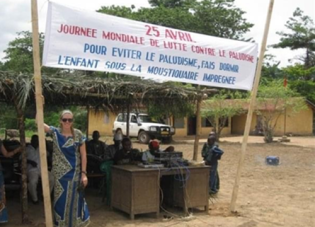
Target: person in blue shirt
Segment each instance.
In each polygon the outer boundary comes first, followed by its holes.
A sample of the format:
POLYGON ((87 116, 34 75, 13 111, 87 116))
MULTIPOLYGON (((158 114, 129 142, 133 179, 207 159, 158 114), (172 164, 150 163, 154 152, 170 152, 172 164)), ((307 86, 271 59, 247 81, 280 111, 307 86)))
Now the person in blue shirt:
POLYGON ((220 160, 221 156, 223 153, 223 151, 219 149, 217 144, 216 143, 216 139, 215 135, 210 135, 208 138, 207 143, 205 143, 202 149, 202 156, 205 162, 205 164, 210 166, 210 175, 209 184, 210 194, 215 194, 217 193, 219 188, 218 181, 218 174, 217 170, 218 166, 218 160, 220 160))

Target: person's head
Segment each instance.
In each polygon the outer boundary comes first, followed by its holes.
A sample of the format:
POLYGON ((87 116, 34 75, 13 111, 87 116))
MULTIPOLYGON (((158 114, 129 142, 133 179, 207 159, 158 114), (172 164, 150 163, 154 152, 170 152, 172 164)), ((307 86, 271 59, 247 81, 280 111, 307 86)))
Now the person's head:
POLYGON ((92 137, 94 141, 98 141, 100 137, 100 135, 99 131, 95 130, 96 131, 93 131, 92 137))
POLYGON ((63 129, 71 129, 72 131, 73 127, 73 121, 74 121, 73 117, 73 113, 69 110, 66 110, 62 111, 62 112, 60 116, 60 128, 63 129))
POLYGON ((207 141, 208 145, 214 145, 216 141, 216 137, 213 135, 211 135, 209 136, 207 141))
POLYGON ((150 151, 158 151, 160 147, 159 142, 155 140, 152 140, 148 145, 150 151))
POLYGON ((215 135, 214 136, 217 134, 212 130, 209 134, 209 136, 215 135))
POLYGON ((119 141, 120 143, 123 138, 123 135, 121 129, 118 128, 118 130, 117 128, 114 134, 114 139, 113 137, 114 142, 119 141))
POLYGON ((38 148, 39 144, 39 140, 38 135, 32 135, 31 140, 31 144, 36 150, 38 148))
POLYGON ((131 151, 132 146, 131 141, 129 138, 123 138, 121 143, 122 143, 123 150, 126 151, 131 151))

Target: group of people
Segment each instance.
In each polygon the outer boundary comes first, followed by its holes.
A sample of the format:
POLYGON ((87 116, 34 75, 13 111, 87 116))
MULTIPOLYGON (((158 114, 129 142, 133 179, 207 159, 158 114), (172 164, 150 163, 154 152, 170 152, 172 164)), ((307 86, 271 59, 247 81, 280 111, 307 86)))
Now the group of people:
MULTIPOLYGON (((49 175, 50 187, 54 192, 53 200, 54 220, 54 226, 63 227, 87 226, 90 221, 90 214, 84 196, 83 189, 88 185, 87 171, 86 173, 87 160, 85 138, 80 130, 73 128, 74 117, 72 111, 66 110, 61 113, 58 128, 44 124, 44 131, 51 136, 53 141, 52 164, 52 168, 49 175)), ((38 149, 38 136, 32 135, 31 142, 26 148, 27 156, 27 161, 28 189, 33 203, 38 203, 37 192, 36 190, 41 171, 40 170, 40 153, 38 149)), ((8 216, 5 204, 5 195, 4 180, 1 165, 0 166, 0 223, 4 223, 8 221, 8 216)), ((0 139, 0 149, 2 154, 6 157, 12 157, 23 150, 19 147, 9 153, 0 139)))
POLYGON ((172 146, 167 147, 165 150, 160 150, 160 146, 158 141, 154 139, 150 141, 148 146, 148 150, 144 152, 140 152, 139 150, 132 147, 132 143, 130 139, 126 137, 124 138, 120 129, 115 131, 113 139, 113 145, 108 145, 104 142, 99 139, 100 137, 99 131, 94 131, 92 135, 92 140, 87 142, 87 153, 96 156, 102 160, 106 161, 111 160, 116 164, 128 164, 138 162, 152 163, 154 160, 154 154, 157 152, 169 152, 174 151, 174 147, 172 146))
POLYGON ((86 142, 87 146, 87 153, 94 156, 98 157, 101 160, 105 160, 103 161, 109 160, 113 160, 115 153, 122 148, 122 144, 123 136, 121 130, 118 129, 114 134, 113 140, 113 144, 109 145, 108 145, 104 142, 100 140, 100 134, 98 130, 93 131, 92 136, 92 140, 86 142))
MULTIPOLYGON (((59 121, 60 124, 58 128, 44 124, 44 131, 50 135, 53 141, 52 164, 52 169, 49 173, 50 190, 54 189, 53 204, 54 216, 54 226, 67 226, 72 227, 79 226, 83 227, 88 225, 90 221, 90 214, 83 193, 82 189, 86 187, 88 183, 87 172, 87 155, 85 138, 80 130, 73 128, 74 116, 70 110, 66 110, 61 113, 59 121)), ((116 164, 130 164, 136 162, 142 162, 149 163, 154 161, 155 152, 161 152, 159 144, 157 140, 152 140, 149 144, 149 149, 144 152, 132 148, 132 144, 130 138, 123 138, 121 131, 115 133, 113 145, 108 146, 103 142, 99 140, 100 136, 98 131, 93 131, 93 139, 87 144, 93 154, 101 156, 105 159, 110 159, 116 164)), ((31 139, 31 143, 26 147, 28 168, 28 188, 32 201, 36 204, 38 201, 36 189, 41 172, 40 169, 40 153, 38 147, 38 135, 33 135, 31 139)), ((212 194, 218 192, 218 175, 217 171, 218 161, 224 152, 217 147, 215 135, 210 135, 207 142, 202 149, 202 155, 206 164, 211 166, 209 185, 212 194)), ((0 164, 0 223, 7 222, 8 218, 5 202, 5 197, 4 180, 0 164)), ((0 140, 0 147, 2 154, 6 157, 11 157, 23 150, 19 147, 9 153, 0 140)), ((174 147, 170 146, 163 151, 168 152, 174 151, 174 147)))

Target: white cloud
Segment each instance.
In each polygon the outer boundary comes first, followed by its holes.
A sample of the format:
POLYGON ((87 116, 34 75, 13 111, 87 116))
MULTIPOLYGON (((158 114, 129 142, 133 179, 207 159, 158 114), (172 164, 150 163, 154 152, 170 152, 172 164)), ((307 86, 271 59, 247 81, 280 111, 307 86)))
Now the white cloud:
MULTIPOLYGON (((0 13, 1 17, 0 30, 1 30, 0 37, 0 59, 5 56, 3 50, 7 48, 9 42, 13 40, 16 36, 16 33, 25 30, 31 30, 31 21, 30 0, 0 0, 0 13)), ((268 40, 268 45, 279 42, 280 36, 276 35, 276 32, 285 30, 284 26, 286 22, 292 15, 295 9, 299 7, 315 21, 315 0, 275 0, 275 2, 268 40)), ((247 12, 245 16, 249 21, 255 25, 247 36, 252 37, 260 45, 262 40, 269 1, 267 0, 235 0, 236 6, 247 12)), ((83 8, 90 11, 94 11, 101 8, 101 6, 120 5, 130 6, 132 3, 137 7, 148 7, 149 5, 147 0, 139 0, 131 2, 130 0, 92 0, 88 1, 84 0, 55 0, 55 2, 74 6, 78 8, 83 8)), ((284 66, 288 64, 287 60, 303 52, 299 51, 295 51, 279 49, 269 49, 268 53, 274 54, 278 60, 281 60, 281 65, 284 66)), ((46 0, 38 0, 39 22, 40 31, 45 32, 45 24, 48 1, 46 0)))

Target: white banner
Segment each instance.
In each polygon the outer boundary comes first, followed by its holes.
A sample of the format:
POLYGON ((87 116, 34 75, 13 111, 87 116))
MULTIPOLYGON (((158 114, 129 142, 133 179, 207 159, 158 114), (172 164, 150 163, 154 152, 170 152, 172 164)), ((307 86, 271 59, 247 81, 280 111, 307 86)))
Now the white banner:
POLYGON ((257 44, 214 37, 179 30, 145 23, 94 12, 88 12, 79 9, 75 9, 49 2, 43 61, 43 66, 83 70, 106 71, 142 77, 149 79, 197 84, 208 86, 247 90, 251 90, 255 73, 257 57, 257 44))

